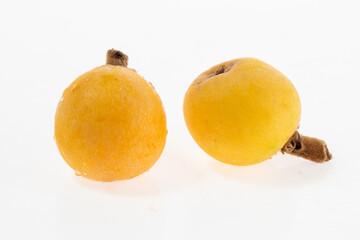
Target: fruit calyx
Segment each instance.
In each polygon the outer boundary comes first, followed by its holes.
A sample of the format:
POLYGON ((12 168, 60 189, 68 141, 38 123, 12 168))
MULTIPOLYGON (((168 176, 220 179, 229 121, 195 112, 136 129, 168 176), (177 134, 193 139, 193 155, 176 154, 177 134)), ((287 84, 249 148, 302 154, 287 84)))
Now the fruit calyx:
POLYGON ((226 65, 221 65, 220 69, 216 70, 214 74, 212 75, 214 76, 222 74, 227 72, 231 69, 232 65, 224 66, 226 65))
POLYGON ((120 66, 127 67, 128 63, 128 56, 122 52, 118 50, 112 49, 111 49, 107 51, 106 62, 106 64, 108 64, 116 66, 120 66))
POLYGON ((328 161, 332 159, 332 156, 327 147, 326 143, 322 140, 315 138, 305 136, 301 135, 297 130, 295 132, 281 150, 282 154, 286 153, 307 159, 308 160, 318 163, 323 163, 328 161))

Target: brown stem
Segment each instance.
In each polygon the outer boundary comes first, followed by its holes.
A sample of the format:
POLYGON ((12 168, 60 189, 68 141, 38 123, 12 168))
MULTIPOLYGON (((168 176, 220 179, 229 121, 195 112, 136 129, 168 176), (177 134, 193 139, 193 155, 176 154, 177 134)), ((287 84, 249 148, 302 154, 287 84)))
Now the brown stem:
POLYGON ((290 154, 310 160, 317 163, 323 163, 332 159, 332 156, 329 151, 325 142, 319 139, 300 135, 298 131, 296 131, 284 146, 281 150, 282 153, 286 153, 290 154))
POLYGON ((106 64, 110 64, 111 65, 127 67, 128 63, 128 56, 120 51, 113 49, 111 49, 107 51, 106 62, 106 64))

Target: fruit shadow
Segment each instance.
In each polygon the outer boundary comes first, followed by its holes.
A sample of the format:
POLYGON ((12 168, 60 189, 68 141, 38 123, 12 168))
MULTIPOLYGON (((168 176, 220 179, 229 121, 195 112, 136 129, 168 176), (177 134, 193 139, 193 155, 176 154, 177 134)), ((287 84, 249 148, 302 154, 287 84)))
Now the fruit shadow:
POLYGON ((83 187, 99 192, 111 195, 127 195, 131 196, 138 195, 148 195, 155 194, 159 192, 158 183, 147 173, 145 173, 140 176, 136 177, 132 179, 119 181, 109 182, 100 182, 76 176, 73 177, 72 182, 76 181, 75 182, 83 187))
POLYGON ((209 170, 221 175, 222 177, 227 178, 244 183, 269 186, 297 186, 310 185, 323 180, 332 170, 332 166, 331 162, 320 164, 315 163, 296 157, 277 154, 271 159, 256 165, 248 166, 234 166, 222 163, 215 160, 209 160, 209 170))
POLYGON ((69 182, 75 182, 83 187, 96 191, 114 195, 127 195, 131 196, 138 195, 144 195, 161 194, 179 190, 191 185, 203 176, 199 167, 198 168, 192 164, 188 157, 186 157, 180 152, 176 151, 176 149, 169 147, 164 152, 159 160, 155 164, 153 167, 143 174, 132 179, 112 182, 99 182, 73 175, 73 176, 69 182))

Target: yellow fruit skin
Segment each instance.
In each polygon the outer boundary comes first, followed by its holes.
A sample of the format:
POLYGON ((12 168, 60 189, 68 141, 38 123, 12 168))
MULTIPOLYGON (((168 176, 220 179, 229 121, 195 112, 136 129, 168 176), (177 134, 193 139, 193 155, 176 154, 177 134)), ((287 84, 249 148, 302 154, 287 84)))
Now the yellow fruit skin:
POLYGON ((301 113, 301 105, 297 91, 288 78, 271 66, 259 60, 251 58, 241 58, 219 64, 201 74, 190 86, 185 96, 183 108, 185 121, 190 133, 199 146, 207 153, 214 158, 225 163, 244 166, 259 163, 268 159, 280 150, 298 127, 301 113), (215 75, 221 68, 226 69, 224 73, 215 75))
POLYGON ((113 181, 133 178, 150 169, 160 156, 165 145, 167 133, 165 112, 160 98, 151 84, 146 81, 134 71, 125 67, 109 65, 105 65, 94 69, 77 78, 64 92, 61 100, 58 105, 55 118, 55 139, 60 152, 66 163, 78 173, 87 178, 100 181, 113 181))

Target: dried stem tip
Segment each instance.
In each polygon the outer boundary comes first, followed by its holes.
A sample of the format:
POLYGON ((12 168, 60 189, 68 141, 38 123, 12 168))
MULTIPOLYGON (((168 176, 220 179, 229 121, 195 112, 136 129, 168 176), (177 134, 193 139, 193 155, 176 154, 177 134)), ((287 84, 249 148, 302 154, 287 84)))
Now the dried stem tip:
POLYGON ((113 49, 111 49, 107 51, 106 62, 106 64, 110 64, 111 65, 127 67, 128 63, 128 56, 120 51, 113 49))
POLYGON ((332 156, 329 151, 325 142, 322 140, 301 135, 296 131, 293 135, 283 147, 281 150, 282 153, 286 153, 301 157, 310 160, 314 162, 321 163, 331 160, 332 156))

